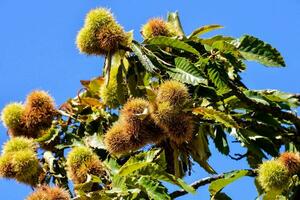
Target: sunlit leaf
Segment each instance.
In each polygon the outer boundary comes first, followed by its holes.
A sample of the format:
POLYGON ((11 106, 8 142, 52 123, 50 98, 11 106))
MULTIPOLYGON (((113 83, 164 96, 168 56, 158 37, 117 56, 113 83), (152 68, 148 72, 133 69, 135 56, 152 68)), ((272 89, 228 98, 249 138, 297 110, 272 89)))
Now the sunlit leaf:
POLYGON ((171 47, 177 49, 184 50, 184 51, 192 53, 196 55, 200 56, 200 53, 194 48, 188 44, 180 40, 179 39, 162 36, 157 36, 159 37, 154 37, 146 41, 147 43, 147 44, 163 46, 167 47, 171 47))
POLYGON ((100 91, 100 87, 104 84, 105 80, 103 77, 98 77, 96 78, 91 80, 88 86, 90 90, 91 91, 96 94, 98 94, 100 91))
POLYGON ((239 50, 245 59, 250 60, 256 61, 264 65, 269 66, 285 66, 285 62, 284 62, 283 58, 278 51, 269 44, 268 44, 257 38, 249 35, 246 35, 235 41, 233 43, 239 50))
POLYGON ((230 41, 234 40, 234 38, 226 36, 220 35, 219 35, 206 39, 200 39, 200 41, 203 45, 211 47, 210 48, 211 51, 212 45, 216 42, 221 41, 232 42, 230 41))
POLYGON ((150 176, 143 176, 138 180, 138 184, 142 186, 145 190, 151 199, 156 200, 167 200, 171 199, 167 192, 167 189, 158 181, 153 180, 150 176))
POLYGON ((212 182, 209 187, 209 191, 211 195, 212 196, 213 196, 220 191, 229 184, 230 184, 235 181, 247 175, 248 171, 246 170, 236 170, 238 171, 228 172, 230 173, 225 173, 223 178, 217 180, 212 182))
POLYGON ((193 31, 188 37, 188 38, 197 37, 203 34, 211 31, 214 30, 218 29, 223 28, 223 26, 215 24, 211 24, 213 25, 207 25, 199 28, 193 31))
POLYGON ((81 98, 80 100, 82 104, 93 107, 102 108, 104 107, 104 104, 100 101, 97 99, 89 97, 83 97, 85 98, 81 98))
POLYGON ((197 85, 201 83, 203 84, 207 84, 207 80, 202 77, 202 74, 200 70, 195 67, 192 63, 187 60, 188 59, 178 57, 178 58, 175 59, 175 63, 176 67, 175 69, 170 69, 170 71, 168 71, 168 73, 172 78, 181 82, 190 84, 195 85, 197 85))
POLYGON ((271 101, 273 101, 279 103, 287 104, 290 107, 295 108, 299 106, 300 104, 300 97, 294 94, 283 92, 276 90, 260 90, 262 91, 257 91, 259 92, 265 96, 265 97, 271 101))
POLYGON ((135 54, 136 54, 140 61, 147 71, 151 72, 151 73, 155 71, 156 69, 157 71, 157 67, 153 65, 153 63, 151 61, 143 51, 142 53, 141 46, 138 44, 133 42, 131 46, 131 48, 135 54))
POLYGON ((151 150, 153 151, 144 152, 130 158, 119 170, 119 176, 125 176, 131 173, 148 165, 150 165, 153 160, 160 152, 160 150, 151 150))
POLYGON ((205 118, 214 120, 223 124, 228 127, 233 127, 238 128, 239 126, 231 116, 220 111, 218 111, 212 108, 200 107, 193 109, 193 113, 198 114, 200 114, 204 116, 205 118))
POLYGON ((100 178, 96 176, 88 174, 87 177, 87 178, 86 182, 78 184, 74 184, 74 189, 76 189, 78 191, 83 193, 91 191, 92 187, 93 187, 94 183, 100 183, 102 182, 100 178))

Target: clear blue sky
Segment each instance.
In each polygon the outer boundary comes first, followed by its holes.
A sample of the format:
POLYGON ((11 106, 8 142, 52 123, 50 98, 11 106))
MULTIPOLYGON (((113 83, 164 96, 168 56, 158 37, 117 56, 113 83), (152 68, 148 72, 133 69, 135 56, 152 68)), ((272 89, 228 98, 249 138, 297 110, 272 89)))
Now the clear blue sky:
MULTIPOLYGON (((136 39, 140 40, 139 31, 141 25, 146 22, 148 18, 155 16, 164 17, 168 11, 179 10, 185 31, 189 34, 193 29, 202 25, 218 23, 226 27, 222 30, 215 33, 237 36, 248 33, 267 41, 280 50, 285 59, 288 68, 277 68, 269 69, 253 63, 249 63, 248 70, 243 76, 244 80, 251 89, 273 88, 296 93, 300 92, 299 66, 300 50, 300 2, 296 0, 253 0, 249 1, 235 0, 202 1, 198 0, 183 1, 179 0, 166 1, 156 0, 147 1, 135 0, 104 0, 100 1, 92 0, 46 0, 42 1, 38 0, 19 1, 15 0, 0 0, 0 83, 1 87, 0 104, 0 110, 6 104, 12 101, 22 101, 29 92, 35 89, 43 89, 49 91, 55 98, 58 105, 68 98, 74 96, 80 87, 79 80, 92 78, 100 74, 104 59, 97 57, 89 57, 79 54, 75 45, 75 38, 78 31, 81 27, 86 13, 91 9, 97 7, 110 7, 119 22, 123 25, 126 30, 134 30, 136 39)), ((31 191, 29 187, 15 182, 0 179, 0 199, 20 200, 25 198, 31 191)), ((223 190, 234 199, 252 200, 257 194, 250 178, 245 178, 223 190)), ((212 147, 213 155, 209 161, 218 172, 227 171, 248 167, 245 162, 236 162, 221 155, 212 147)), ((180 199, 195 199, 204 200, 209 199, 207 187, 198 190, 197 195, 190 195, 180 199)), ((202 170, 195 166, 193 176, 185 178, 189 183, 208 175, 202 170)), ((0 144, 8 139, 5 128, 0 124, 0 144)), ((244 150, 234 146, 231 153, 238 153, 244 150)))

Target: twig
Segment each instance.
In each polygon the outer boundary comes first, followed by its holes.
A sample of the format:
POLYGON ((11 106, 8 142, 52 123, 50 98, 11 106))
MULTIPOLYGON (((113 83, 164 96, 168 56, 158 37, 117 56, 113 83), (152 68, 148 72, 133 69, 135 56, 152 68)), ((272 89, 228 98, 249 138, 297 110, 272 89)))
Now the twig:
POLYGON ((248 154, 248 153, 243 154, 235 153, 234 156, 229 155, 230 158, 237 161, 242 159, 246 157, 248 154))
POLYGON ((111 52, 108 52, 106 56, 105 63, 105 69, 104 67, 105 73, 105 85, 107 86, 109 84, 110 78, 110 74, 112 62, 112 57, 111 52))
MULTIPOLYGON (((194 188, 194 189, 198 189, 200 187, 210 183, 216 180, 224 178, 225 174, 226 173, 221 173, 223 174, 216 175, 211 177, 207 177, 194 182, 190 186, 194 188)), ((184 195, 188 193, 187 191, 183 190, 178 190, 169 194, 172 200, 176 198, 184 195)), ((255 170, 251 169, 247 169, 248 173, 247 176, 255 177, 257 174, 257 172, 255 170)))

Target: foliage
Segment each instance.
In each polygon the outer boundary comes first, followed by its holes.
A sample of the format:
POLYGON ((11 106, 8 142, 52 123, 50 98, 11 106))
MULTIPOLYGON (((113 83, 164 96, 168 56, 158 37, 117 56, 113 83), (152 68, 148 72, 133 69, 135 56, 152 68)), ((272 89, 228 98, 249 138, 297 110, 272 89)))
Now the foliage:
MULTIPOLYGON (((2 111, 2 120, 11 133, 11 140, 22 141, 15 136, 30 137, 35 144, 20 144, 33 150, 20 150, 15 159, 25 154, 32 159, 31 166, 10 164, 8 152, 1 155, 0 162, 1 175, 7 178, 18 178, 14 169, 21 169, 27 172, 34 168, 35 174, 29 174, 39 183, 31 184, 40 188, 47 184, 53 183, 60 187, 68 189, 75 199, 171 199, 188 193, 195 193, 195 189, 205 184, 210 184, 211 199, 231 199, 221 190, 227 185, 244 176, 258 176, 256 183, 259 193, 265 199, 279 198, 298 199, 300 188, 297 174, 300 167, 298 155, 287 153, 274 161, 263 162, 264 158, 279 156, 282 147, 291 152, 297 152, 300 147, 299 136, 300 120, 294 112, 300 104, 300 96, 275 90, 249 90, 241 80, 241 73, 246 70, 245 61, 249 60, 258 62, 266 66, 284 67, 285 63, 279 52, 269 44, 253 36, 245 35, 239 38, 217 35, 210 38, 202 38, 203 34, 223 27, 219 25, 208 25, 195 29, 189 36, 185 35, 177 13, 169 13, 167 20, 155 18, 142 27, 145 40, 141 42, 134 40, 132 32, 125 33, 123 29, 114 19, 109 11, 101 8, 92 11, 88 14, 83 29, 78 33, 77 46, 82 53, 105 56, 103 75, 89 80, 81 80, 82 88, 76 97, 69 99, 54 111, 54 102, 46 92, 38 91, 47 99, 48 103, 32 105, 27 100, 23 117, 23 104, 11 104, 2 111), (240 169, 201 180, 190 186, 183 181, 184 176, 192 174, 192 166, 197 163, 210 174, 217 174, 208 161, 210 156, 209 141, 215 144, 220 153, 237 160, 246 158, 251 169, 240 169), (237 158, 230 156, 230 145, 228 138, 237 141, 247 152, 237 158), (178 186, 181 190, 170 193, 165 182, 178 186), (36 143, 39 148, 39 161, 35 152, 36 143), (285 188, 278 189, 282 182, 286 182, 285 188), (74 192, 69 187, 72 180, 74 185, 74 192), (272 191, 272 185, 275 181, 276 191, 272 191), (33 134, 29 129, 35 129, 33 134)), ((30 184, 27 177, 20 181, 30 184)))

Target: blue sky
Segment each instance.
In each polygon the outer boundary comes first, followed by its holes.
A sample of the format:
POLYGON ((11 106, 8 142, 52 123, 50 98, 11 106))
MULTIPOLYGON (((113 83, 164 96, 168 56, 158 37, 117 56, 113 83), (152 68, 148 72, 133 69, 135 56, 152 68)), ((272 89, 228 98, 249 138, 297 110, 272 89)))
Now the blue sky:
MULTIPOLYGON (((272 88, 290 92, 300 93, 299 65, 300 53, 299 49, 300 41, 300 2, 296 0, 283 1, 279 0, 260 0, 244 1, 240 0, 220 1, 204 1, 196 0, 184 1, 180 0, 166 1, 153 0, 149 1, 127 0, 104 0, 100 1, 92 0, 79 1, 63 0, 47 0, 42 1, 34 0, 23 1, 9 0, 0 0, 0 83, 1 87, 0 104, 0 110, 6 104, 12 101, 23 101, 28 93, 35 89, 43 89, 49 91, 55 98, 58 106, 68 98, 74 96, 80 88, 79 80, 92 78, 100 74, 103 64, 103 59, 99 57, 90 57, 79 54, 74 42, 77 32, 81 28, 86 13, 91 9, 97 7, 104 7, 111 8, 120 24, 128 31, 134 29, 135 39, 140 40, 139 30, 141 25, 151 17, 158 16, 164 17, 168 11, 179 11, 184 28, 187 33, 200 26, 208 24, 220 24, 226 27, 214 33, 229 35, 237 37, 247 33, 260 38, 270 43, 280 51, 285 59, 288 68, 267 68, 254 63, 248 63, 248 70, 243 74, 244 82, 252 89, 272 88)), ((15 182, 0 179, 0 199, 16 200, 23 199, 32 191, 29 187, 15 182)), ((256 192, 251 178, 245 178, 223 190, 234 199, 250 200, 255 198, 256 192)), ((209 161, 218 172, 248 167, 244 161, 238 162, 229 159, 221 155, 212 147, 213 155, 209 161)), ((206 187, 198 190, 197 195, 190 195, 179 199, 210 199, 206 187)), ((189 183, 208 175, 195 165, 193 176, 185 178, 189 183)), ((5 128, 0 124, 0 145, 8 139, 5 128)), ((232 149, 231 154, 243 152, 236 144, 232 149)))

